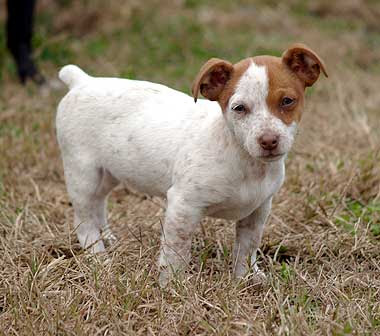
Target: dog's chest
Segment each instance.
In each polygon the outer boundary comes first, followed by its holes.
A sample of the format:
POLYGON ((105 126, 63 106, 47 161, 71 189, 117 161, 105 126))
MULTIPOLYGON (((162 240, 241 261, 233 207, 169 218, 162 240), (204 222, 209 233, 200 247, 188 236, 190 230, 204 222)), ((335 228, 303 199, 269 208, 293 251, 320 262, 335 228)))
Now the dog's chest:
POLYGON ((231 186, 230 193, 223 201, 210 207, 208 210, 208 214, 214 217, 234 220, 238 220, 246 217, 263 204, 265 200, 274 195, 278 191, 282 184, 284 179, 284 168, 282 163, 281 165, 273 167, 260 169, 247 173, 242 179, 238 179, 235 184, 231 186))

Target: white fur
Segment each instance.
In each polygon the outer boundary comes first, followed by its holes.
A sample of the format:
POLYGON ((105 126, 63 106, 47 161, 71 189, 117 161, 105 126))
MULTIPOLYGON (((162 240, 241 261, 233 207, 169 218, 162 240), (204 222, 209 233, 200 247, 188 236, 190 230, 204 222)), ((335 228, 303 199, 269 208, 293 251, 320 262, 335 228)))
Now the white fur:
POLYGON ((104 251, 101 230, 108 238, 114 238, 107 225, 105 203, 108 192, 121 181, 144 193, 166 197, 168 202, 162 238, 160 265, 163 269, 160 281, 165 282, 170 270, 179 270, 188 263, 192 233, 204 215, 237 220, 237 239, 235 247, 236 274, 242 277, 251 265, 244 262, 251 253, 253 265, 265 222, 269 214, 272 196, 279 190, 284 178, 284 158, 293 140, 295 126, 288 127, 269 113, 265 100, 268 92, 268 80, 265 68, 252 64, 241 80, 224 114, 216 102, 200 100, 195 104, 190 96, 162 85, 148 82, 111 78, 92 78, 77 67, 70 65, 61 70, 60 77, 71 89, 59 104, 57 115, 57 135, 63 159, 67 187, 75 210, 75 226, 81 245, 95 252, 104 251), (275 162, 265 162, 257 157, 260 153, 256 139, 265 129, 273 129, 281 135, 280 146, 285 155, 275 162), (244 120, 232 117, 231 104, 242 100, 255 111, 244 120))

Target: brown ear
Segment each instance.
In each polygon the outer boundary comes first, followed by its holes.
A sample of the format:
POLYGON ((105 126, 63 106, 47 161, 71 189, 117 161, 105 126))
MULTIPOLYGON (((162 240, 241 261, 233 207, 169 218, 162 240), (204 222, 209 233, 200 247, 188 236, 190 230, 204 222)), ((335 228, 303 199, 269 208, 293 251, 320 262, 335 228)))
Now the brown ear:
POLYGON ((328 77, 324 63, 320 57, 306 45, 299 43, 293 45, 287 50, 283 53, 282 57, 282 61, 296 74, 305 85, 305 87, 312 86, 319 76, 321 69, 326 77, 328 77))
POLYGON ((203 65, 198 74, 192 86, 192 94, 196 103, 199 93, 199 92, 206 98, 213 101, 218 100, 219 97, 229 79, 230 79, 233 68, 233 65, 227 61, 215 58, 212 58, 203 65))

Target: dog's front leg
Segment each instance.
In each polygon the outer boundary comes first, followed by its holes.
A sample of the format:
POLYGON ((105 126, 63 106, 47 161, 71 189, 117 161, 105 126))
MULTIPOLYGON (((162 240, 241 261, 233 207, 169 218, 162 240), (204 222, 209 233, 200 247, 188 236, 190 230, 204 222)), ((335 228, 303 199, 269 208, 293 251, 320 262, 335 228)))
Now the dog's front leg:
POLYGON ((175 188, 171 188, 168 192, 167 199, 168 202, 161 240, 161 249, 159 261, 160 271, 160 284, 163 288, 167 284, 173 274, 181 271, 187 267, 190 259, 190 252, 192 235, 202 216, 202 209, 186 198, 182 193, 178 192, 175 188))
POLYGON ((236 277, 239 278, 243 277, 252 269, 254 274, 255 274, 260 278, 265 278, 264 272, 260 271, 257 265, 256 260, 257 249, 259 248, 261 241, 263 230, 271 209, 272 198, 270 197, 257 209, 250 215, 242 220, 241 220, 236 223, 236 237, 234 249, 234 272, 236 277))

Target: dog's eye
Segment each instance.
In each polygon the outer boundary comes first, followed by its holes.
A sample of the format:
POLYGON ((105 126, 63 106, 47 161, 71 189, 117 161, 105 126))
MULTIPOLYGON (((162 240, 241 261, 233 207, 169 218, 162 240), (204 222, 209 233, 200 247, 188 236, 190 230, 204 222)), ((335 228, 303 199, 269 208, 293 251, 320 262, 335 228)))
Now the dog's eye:
POLYGON ((295 99, 293 99, 289 97, 284 97, 281 102, 281 107, 288 107, 292 106, 295 102, 295 99))
POLYGON ((233 106, 232 109, 233 110, 238 113, 242 113, 246 112, 246 109, 244 105, 243 104, 240 104, 233 106))

